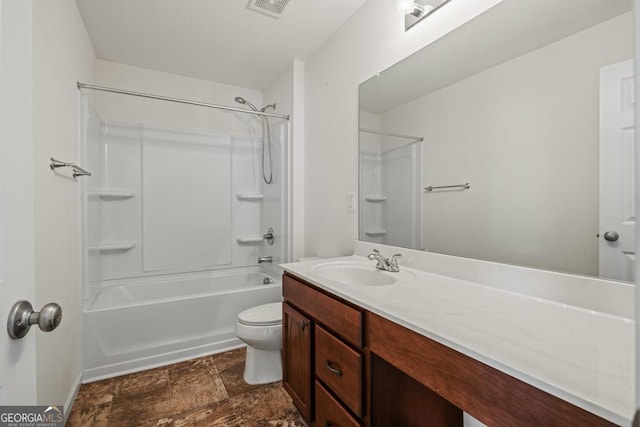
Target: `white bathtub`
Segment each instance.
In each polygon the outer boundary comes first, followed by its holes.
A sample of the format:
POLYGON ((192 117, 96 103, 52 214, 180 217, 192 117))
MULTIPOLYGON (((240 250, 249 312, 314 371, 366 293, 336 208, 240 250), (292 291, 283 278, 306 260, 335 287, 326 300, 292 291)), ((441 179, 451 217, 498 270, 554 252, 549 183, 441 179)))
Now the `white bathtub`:
POLYGON ((239 347, 244 344, 234 336, 234 327, 238 313, 253 306, 282 300, 281 279, 267 274, 257 267, 211 272, 161 276, 114 282, 108 286, 103 286, 89 301, 83 315, 84 383, 151 368, 239 347), (262 284, 268 276, 274 283, 262 284))

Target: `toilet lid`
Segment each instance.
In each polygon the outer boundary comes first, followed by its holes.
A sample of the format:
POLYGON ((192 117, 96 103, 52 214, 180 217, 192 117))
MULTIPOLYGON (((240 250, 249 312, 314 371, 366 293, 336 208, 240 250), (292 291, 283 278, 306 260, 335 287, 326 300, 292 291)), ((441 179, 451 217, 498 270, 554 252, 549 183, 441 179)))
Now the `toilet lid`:
POLYGON ((243 324, 250 325, 262 326, 279 324, 282 323, 282 302, 276 302, 253 307, 243 311, 238 316, 238 321, 243 324))

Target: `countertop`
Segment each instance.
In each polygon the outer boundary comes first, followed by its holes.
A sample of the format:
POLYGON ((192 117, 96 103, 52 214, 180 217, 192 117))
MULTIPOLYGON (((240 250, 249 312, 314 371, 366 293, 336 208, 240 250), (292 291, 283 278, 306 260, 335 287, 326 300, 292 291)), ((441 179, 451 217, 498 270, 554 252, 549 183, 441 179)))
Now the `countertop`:
POLYGON ((318 275, 316 266, 330 262, 368 264, 375 271, 374 263, 362 256, 353 256, 283 264, 284 270, 361 307, 451 348, 619 425, 630 425, 634 412, 635 320, 511 291, 412 268, 401 266, 401 275, 395 284, 380 286, 360 286, 329 280, 318 275))

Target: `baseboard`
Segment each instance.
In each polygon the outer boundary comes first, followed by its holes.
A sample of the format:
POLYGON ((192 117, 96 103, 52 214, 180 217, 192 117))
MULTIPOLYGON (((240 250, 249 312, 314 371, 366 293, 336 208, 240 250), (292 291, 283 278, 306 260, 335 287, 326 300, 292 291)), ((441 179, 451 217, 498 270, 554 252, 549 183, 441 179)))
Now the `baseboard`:
POLYGON ((75 401, 82 383, 83 372, 80 372, 77 377, 73 384, 73 386, 64 404, 64 425, 66 425, 74 403, 75 401))

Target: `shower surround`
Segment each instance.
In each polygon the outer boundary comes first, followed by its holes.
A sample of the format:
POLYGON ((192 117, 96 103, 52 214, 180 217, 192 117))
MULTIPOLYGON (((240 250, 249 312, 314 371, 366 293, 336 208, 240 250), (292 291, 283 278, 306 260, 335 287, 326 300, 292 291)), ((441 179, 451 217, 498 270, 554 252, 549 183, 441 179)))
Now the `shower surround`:
POLYGON ((288 121, 269 117, 273 155, 273 183, 263 183, 260 157, 262 140, 261 117, 246 114, 174 104, 165 101, 137 99, 121 94, 98 94, 94 102, 83 96, 82 103, 84 115, 82 130, 84 157, 93 176, 85 182, 83 194, 84 230, 84 382, 100 379, 239 347, 243 344, 232 334, 237 313, 252 306, 281 300, 281 287, 276 264, 288 260, 288 121), (175 117, 188 116, 187 109, 201 120, 196 123, 178 123, 175 117), (273 265, 257 265, 258 257, 272 256, 273 265), (275 230, 273 245, 263 238, 270 226, 275 230), (155 111, 146 115, 139 111, 155 111))

